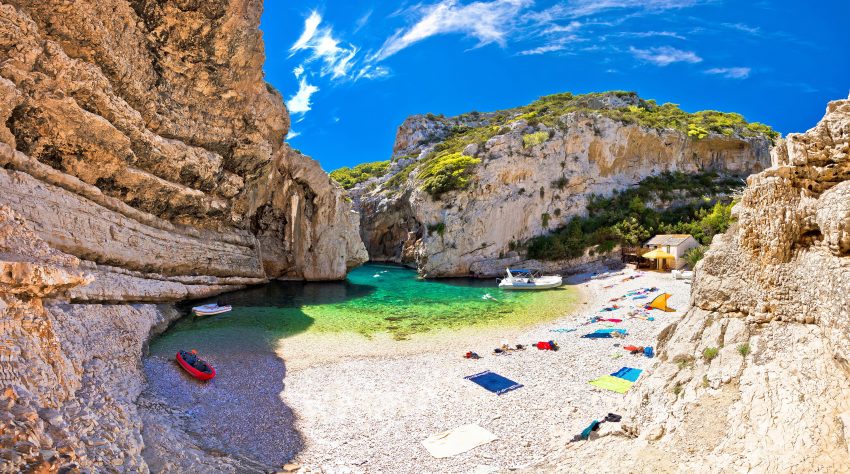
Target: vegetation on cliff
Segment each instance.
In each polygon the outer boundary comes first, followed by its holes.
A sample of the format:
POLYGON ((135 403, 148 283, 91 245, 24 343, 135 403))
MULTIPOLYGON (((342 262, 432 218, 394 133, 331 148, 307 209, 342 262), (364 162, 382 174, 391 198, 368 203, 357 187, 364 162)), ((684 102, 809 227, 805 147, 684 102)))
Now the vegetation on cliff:
MULTIPOLYGON (((413 162, 390 179, 384 188, 388 190, 396 189, 408 182, 412 176, 416 184, 436 199, 447 192, 466 188, 472 182, 474 167, 479 161, 461 154, 468 145, 477 145, 479 149, 492 137, 509 133, 514 122, 524 120, 531 126, 544 125, 552 129, 564 128, 563 116, 570 113, 597 114, 628 124, 661 130, 676 130, 698 141, 714 135, 743 138, 760 137, 773 141, 780 135, 767 125, 755 122, 748 123, 741 114, 709 110, 690 113, 683 111, 677 104, 667 103, 659 105, 653 100, 643 100, 634 92, 612 91, 577 95, 566 93, 545 96, 526 106, 489 113, 471 113, 452 118, 428 114, 427 118, 451 128, 447 137, 433 145, 432 150, 420 160, 413 162)), ((530 148, 541 144, 552 138, 552 131, 542 130, 522 135, 523 147, 530 148)), ((341 171, 351 172, 346 167, 331 174, 341 171)))
POLYGON ((702 139, 712 133, 728 136, 751 137, 764 136, 772 140, 778 138, 780 134, 767 125, 756 122, 748 123, 741 114, 710 110, 688 113, 679 108, 677 104, 667 103, 659 105, 653 100, 643 100, 635 92, 613 91, 602 93, 591 93, 579 95, 568 93, 556 94, 542 97, 533 103, 518 109, 519 117, 527 120, 529 124, 542 123, 551 127, 557 127, 562 116, 571 112, 596 113, 626 123, 632 123, 649 128, 679 130, 696 139, 702 139))
POLYGON ((703 244, 709 244, 713 236, 726 230, 731 222, 731 199, 722 200, 718 197, 727 196, 743 187, 744 183, 738 179, 720 177, 714 173, 705 173, 692 175, 678 172, 663 174, 647 178, 632 188, 614 193, 611 197, 591 196, 587 208, 588 212, 586 216, 575 217, 551 234, 536 237, 527 242, 528 256, 535 259, 550 260, 580 257, 590 247, 601 252, 611 250, 617 245, 639 245, 653 235, 659 233, 679 233, 690 234, 703 244), (652 203, 667 204, 657 208, 652 203))
POLYGON ((383 176, 387 171, 391 162, 388 160, 360 164, 353 167, 343 167, 329 173, 331 178, 342 186, 346 190, 353 188, 357 184, 365 181, 371 178, 383 176))

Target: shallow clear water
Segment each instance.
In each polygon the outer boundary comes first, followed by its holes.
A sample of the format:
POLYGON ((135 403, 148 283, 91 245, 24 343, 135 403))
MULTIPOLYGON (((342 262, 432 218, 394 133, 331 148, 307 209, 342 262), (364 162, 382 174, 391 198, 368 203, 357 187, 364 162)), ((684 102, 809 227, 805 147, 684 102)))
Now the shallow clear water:
POLYGON ((369 336, 379 332, 387 332, 397 339, 405 339, 411 335, 437 329, 503 324, 508 325, 523 325, 564 315, 576 301, 576 291, 566 287, 546 291, 524 292, 499 290, 496 280, 457 279, 419 280, 415 271, 402 267, 376 264, 367 264, 352 271, 345 282, 274 282, 267 285, 219 296, 208 301, 234 306, 233 312, 202 318, 184 318, 156 342, 173 337, 190 330, 197 341, 200 331, 212 338, 228 337, 221 329, 240 329, 248 331, 256 343, 265 343, 305 331, 333 332, 348 331, 369 336))
MULTIPOLYGON (((345 282, 277 282, 185 305, 182 309, 188 313, 191 306, 208 302, 233 305, 232 312, 201 318, 185 317, 151 342, 149 356, 143 361, 148 384, 142 397, 152 413, 178 413, 181 427, 200 447, 211 452, 227 452, 271 466, 279 466, 293 457, 302 447, 301 435, 294 428, 292 411, 280 399, 287 367, 274 350, 282 339, 302 333, 356 332, 368 337, 385 332, 400 340, 432 330, 505 325, 519 326, 552 319, 566 314, 576 301, 577 291, 567 288, 535 292, 514 292, 498 290, 496 280, 457 279, 430 281, 418 280, 415 271, 400 267, 371 264, 353 270, 345 282), (174 355, 179 349, 196 349, 217 371, 217 377, 206 384, 193 380, 175 364, 174 355)), ((144 454, 151 463, 155 457, 150 447, 144 454)))

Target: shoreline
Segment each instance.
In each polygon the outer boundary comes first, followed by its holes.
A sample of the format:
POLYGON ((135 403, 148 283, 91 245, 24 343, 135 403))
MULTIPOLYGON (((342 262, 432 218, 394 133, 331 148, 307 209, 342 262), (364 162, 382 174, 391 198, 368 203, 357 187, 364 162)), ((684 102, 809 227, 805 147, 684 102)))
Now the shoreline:
POLYGON ((613 344, 654 345, 658 334, 684 313, 690 300, 690 285, 665 273, 626 271, 621 275, 598 280, 587 279, 588 275, 576 275, 567 280, 578 292, 578 301, 568 313, 556 319, 513 328, 495 327, 437 331, 399 342, 388 336, 371 338, 321 334, 279 340, 276 352, 286 363, 287 373, 281 398, 295 415, 295 427, 304 439, 304 447, 294 458, 304 472, 480 472, 532 466, 563 445, 592 420, 621 408, 624 395, 595 388, 586 382, 626 366, 648 370, 655 359, 632 355, 613 344), (469 423, 477 423, 497 435, 496 441, 449 458, 433 459, 420 443, 427 436, 469 423), (671 313, 652 311, 655 321, 625 318, 625 309, 609 313, 597 313, 609 300, 633 289, 655 286, 673 295, 669 303, 678 311, 671 313), (499 397, 462 378, 489 369, 525 385, 499 397), (630 334, 624 339, 584 339, 579 336, 609 323, 576 326, 595 313, 623 319, 622 323, 609 325, 627 328, 630 334), (561 348, 557 353, 533 348, 497 356, 491 351, 505 340, 510 344, 531 344, 540 340, 556 340, 561 348), (470 361, 461 356, 468 350, 477 352, 483 359, 470 361), (556 333, 548 330, 559 327, 579 327, 576 332, 556 333), (623 283, 621 279, 639 273, 644 276, 623 283), (333 346, 333 351, 316 349, 333 346), (615 282, 613 289, 603 287, 615 282))

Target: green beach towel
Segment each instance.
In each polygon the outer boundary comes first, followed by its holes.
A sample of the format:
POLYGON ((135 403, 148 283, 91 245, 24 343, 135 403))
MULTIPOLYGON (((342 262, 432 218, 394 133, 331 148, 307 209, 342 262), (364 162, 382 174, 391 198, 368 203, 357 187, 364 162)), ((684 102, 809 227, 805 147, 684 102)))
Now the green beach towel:
POLYGON ((609 375, 605 375, 603 376, 589 382, 589 383, 600 388, 624 394, 630 389, 633 384, 633 382, 609 375))

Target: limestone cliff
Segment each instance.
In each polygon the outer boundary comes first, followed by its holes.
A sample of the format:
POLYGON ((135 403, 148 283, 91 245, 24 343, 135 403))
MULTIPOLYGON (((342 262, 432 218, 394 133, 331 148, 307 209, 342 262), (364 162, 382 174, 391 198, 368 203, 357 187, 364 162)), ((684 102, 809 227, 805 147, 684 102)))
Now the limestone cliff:
MULTIPOLYGON (((761 124, 747 124, 739 115, 714 112, 688 114, 669 104, 660 106, 629 93, 607 93, 576 96, 568 94, 545 97, 529 106, 493 113, 473 113, 451 118, 431 116, 411 116, 399 129, 388 174, 362 183, 350 191, 361 212, 361 232, 371 259, 413 263, 427 276, 489 275, 523 259, 514 246, 558 228, 575 216, 585 214, 589 195, 607 195, 635 184, 645 178, 666 171, 700 172, 709 170, 743 177, 768 167, 772 132, 761 124), (724 126, 697 125, 715 120, 724 126)), ((585 257, 579 260, 535 265, 553 270, 566 266, 583 265, 593 260, 585 257)))
POLYGON ((850 99, 830 102, 825 118, 805 134, 791 134, 773 149, 773 167, 749 178, 742 202, 736 208, 738 225, 716 238, 703 261, 697 266, 691 308, 681 321, 664 330, 658 349, 660 361, 628 397, 622 432, 587 443, 545 466, 553 472, 586 472, 588 463, 614 462, 603 453, 617 453, 616 462, 633 467, 632 472, 847 472, 850 461, 850 289, 850 99))
MULTIPOLYGON (((0 5, 0 471, 147 472, 136 400, 145 383, 139 360, 148 337, 180 315, 167 302, 212 295, 275 278, 320 280, 344 278, 346 271, 368 257, 358 235, 359 220, 347 198, 314 161, 283 143, 290 122, 280 94, 263 81, 264 48, 258 28, 262 6, 261 0, 172 1, 122 0, 71 2, 56 0, 1 0, 0 5)), ((241 470, 222 457, 213 458, 229 467, 206 470, 241 470)))
MULTIPOLYGON (((90 262, 92 271, 111 274, 108 279, 144 278, 187 286, 190 294, 192 284, 238 285, 270 278, 342 279, 347 269, 366 257, 356 237, 357 221, 340 190, 331 183, 317 164, 282 143, 290 123, 279 93, 263 82, 263 46, 258 28, 261 1, 169 2, 69 2, 20 0, 0 3, 0 162, 1 204, 8 205, 33 225, 35 232, 53 247, 90 262)), ((74 298, 84 300, 89 296, 80 292, 74 298)))

